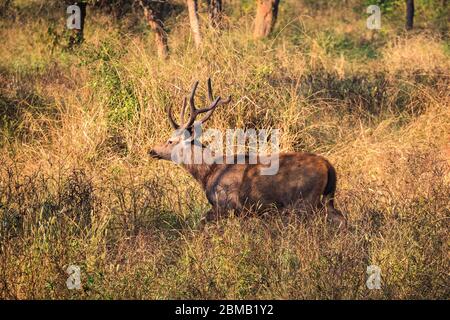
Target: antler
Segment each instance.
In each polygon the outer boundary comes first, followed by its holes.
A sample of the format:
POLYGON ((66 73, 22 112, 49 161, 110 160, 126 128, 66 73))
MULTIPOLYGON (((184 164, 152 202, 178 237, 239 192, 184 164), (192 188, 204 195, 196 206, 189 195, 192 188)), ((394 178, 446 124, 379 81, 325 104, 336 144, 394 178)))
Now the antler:
MULTIPOLYGON (((175 130, 180 128, 180 125, 177 124, 172 116, 171 107, 170 105, 167 110, 169 121, 171 125, 175 130)), ((187 101, 186 96, 183 100, 183 106, 180 115, 180 119, 183 124, 185 112, 187 101)))
POLYGON ((190 115, 189 120, 185 123, 183 123, 184 119, 185 111, 187 104, 187 99, 184 97, 182 109, 180 114, 180 118, 183 124, 181 126, 176 123, 173 118, 170 106, 168 109, 168 115, 170 123, 174 129, 178 129, 182 128, 184 130, 192 127, 196 119, 199 114, 206 113, 206 115, 199 121, 202 123, 208 120, 216 108, 220 105, 228 104, 232 100, 230 95, 226 101, 222 101, 220 96, 215 99, 213 97, 212 87, 210 78, 209 77, 207 82, 208 88, 208 95, 210 102, 210 106, 206 108, 200 109, 196 109, 194 100, 199 81, 196 81, 193 86, 189 100, 190 108, 190 115))

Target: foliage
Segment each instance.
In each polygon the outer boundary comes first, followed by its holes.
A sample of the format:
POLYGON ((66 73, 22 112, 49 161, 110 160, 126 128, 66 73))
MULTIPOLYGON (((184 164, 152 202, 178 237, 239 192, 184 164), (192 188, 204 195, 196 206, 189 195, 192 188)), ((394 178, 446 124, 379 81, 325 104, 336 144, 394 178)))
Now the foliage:
MULTIPOLYGON (((274 36, 264 42, 251 39, 252 10, 243 10, 236 0, 228 9, 227 26, 219 31, 205 27, 202 48, 196 49, 191 42, 186 12, 171 14, 167 21, 171 53, 167 60, 157 60, 152 38, 131 27, 137 20, 128 14, 119 21, 100 9, 91 11, 85 32, 85 42, 73 50, 65 50, 60 37, 65 30, 61 11, 40 7, 44 1, 14 1, 9 17, 1 18, 0 85, 0 299, 159 299, 164 298, 227 299, 448 299, 448 229, 450 181, 448 134, 450 130, 449 85, 449 49, 438 25, 431 23, 437 8, 418 0, 417 31, 406 36, 394 12, 383 18, 383 30, 374 32, 365 29, 365 10, 354 10, 362 1, 347 1, 343 8, 331 2, 282 0, 278 26, 274 36), (307 151, 325 155, 335 166, 338 173, 337 207, 349 216, 349 229, 337 230, 327 223, 320 212, 311 217, 282 216, 276 210, 271 217, 227 218, 200 230, 197 225, 209 206, 201 189, 189 175, 174 164, 149 159, 147 149, 171 136, 165 110, 169 105, 178 110, 194 79, 203 82, 211 75, 216 93, 234 97, 230 107, 218 109, 207 125, 224 131, 228 128, 280 128, 282 151, 307 151), (382 289, 367 290, 367 266, 374 264, 382 269, 382 289), (68 265, 80 265, 82 290, 69 290, 66 286, 68 265)), ((207 97, 199 97, 196 104, 206 103, 207 97)))

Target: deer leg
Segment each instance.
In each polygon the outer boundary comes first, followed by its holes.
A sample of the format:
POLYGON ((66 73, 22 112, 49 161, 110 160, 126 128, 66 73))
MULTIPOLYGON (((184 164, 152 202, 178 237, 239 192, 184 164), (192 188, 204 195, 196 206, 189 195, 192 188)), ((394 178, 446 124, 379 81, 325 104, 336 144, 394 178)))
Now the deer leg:
POLYGON ((288 207, 287 209, 292 208, 298 217, 307 216, 305 217, 311 216, 314 214, 316 206, 315 203, 316 203, 314 195, 310 195, 306 197, 302 195, 300 195, 297 200, 293 205, 288 207))
POLYGON ((216 208, 213 207, 212 209, 208 210, 204 217, 200 220, 200 228, 204 228, 205 225, 209 222, 213 221, 217 221, 222 215, 220 211, 216 208))
POLYGON ((327 217, 330 222, 334 225, 335 225, 339 228, 345 228, 347 225, 347 221, 345 217, 339 210, 335 209, 331 211, 332 210, 327 209, 327 217))
POLYGON ((327 217, 327 218, 331 223, 336 225, 340 228, 341 227, 345 227, 347 223, 347 221, 345 217, 339 210, 334 207, 334 203, 333 198, 332 198, 328 196, 324 196, 322 203, 323 207, 325 210, 327 217))

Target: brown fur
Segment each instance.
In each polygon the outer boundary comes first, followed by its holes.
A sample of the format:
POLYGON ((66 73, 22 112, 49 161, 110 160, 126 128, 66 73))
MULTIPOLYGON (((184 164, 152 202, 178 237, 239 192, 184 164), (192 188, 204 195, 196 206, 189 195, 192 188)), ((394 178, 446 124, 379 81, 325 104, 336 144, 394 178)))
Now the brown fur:
MULTIPOLYGON (((259 170, 268 165, 262 164, 181 164, 185 169, 200 183, 212 208, 205 217, 206 221, 214 220, 227 214, 228 210, 233 210, 237 215, 250 211, 260 213, 264 212, 271 208, 284 209, 292 209, 296 211, 309 213, 316 209, 324 209, 331 220, 340 223, 346 223, 343 215, 335 209, 333 203, 336 186, 336 173, 332 165, 323 157, 309 153, 294 152, 279 154, 279 171, 274 175, 261 175, 259 170)), ((167 144, 151 150, 150 154, 167 160, 168 150, 163 151, 164 147, 171 149, 167 144)), ((203 148, 198 145, 191 148, 203 148)))

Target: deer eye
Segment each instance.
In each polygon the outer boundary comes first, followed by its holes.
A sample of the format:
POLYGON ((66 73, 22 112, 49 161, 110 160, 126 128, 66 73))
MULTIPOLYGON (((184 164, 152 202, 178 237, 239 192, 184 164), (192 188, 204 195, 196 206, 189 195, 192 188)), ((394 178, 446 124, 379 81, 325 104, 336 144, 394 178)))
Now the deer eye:
POLYGON ((170 140, 169 139, 168 144, 172 144, 174 142, 170 140))

